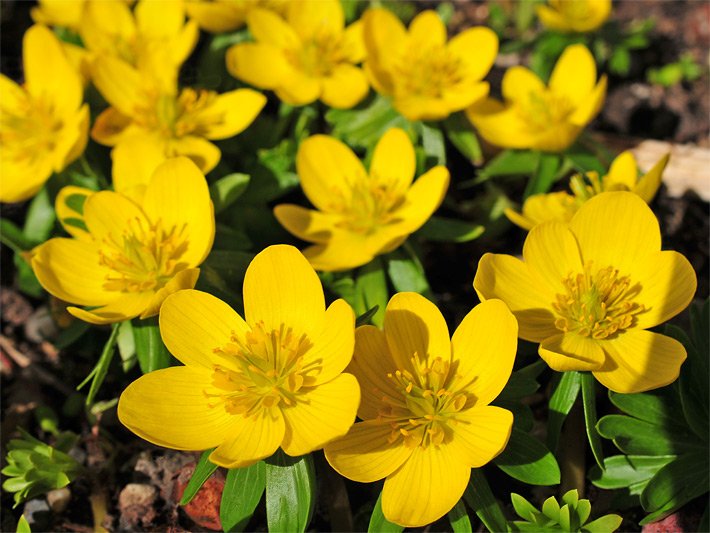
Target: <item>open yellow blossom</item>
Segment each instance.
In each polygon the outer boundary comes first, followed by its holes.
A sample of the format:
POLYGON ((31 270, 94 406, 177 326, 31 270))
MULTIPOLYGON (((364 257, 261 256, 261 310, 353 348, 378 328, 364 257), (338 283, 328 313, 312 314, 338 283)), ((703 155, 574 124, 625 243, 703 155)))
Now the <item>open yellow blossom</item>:
POLYGON ((233 76, 259 88, 273 90, 282 101, 292 105, 305 105, 319 99, 330 107, 339 108, 351 108, 365 97, 369 89, 366 77, 362 70, 355 65, 364 59, 361 25, 358 21, 346 28, 343 10, 339 0, 303 0, 289 3, 285 20, 272 11, 261 9, 251 9, 247 17, 248 27, 256 42, 236 44, 226 53, 227 68, 233 76))
POLYGON ((668 320, 683 310, 691 301, 697 285, 695 272, 683 255, 673 251, 661 251, 661 236, 658 223, 652 211, 640 197, 630 192, 605 192, 595 196, 580 207, 569 223, 547 222, 535 226, 527 236, 523 249, 523 260, 503 254, 485 254, 480 260, 473 285, 481 299, 499 298, 508 305, 518 319, 521 339, 540 343, 539 354, 552 369, 559 371, 590 371, 607 388, 620 393, 636 393, 668 385, 676 379, 686 354, 682 344, 672 338, 646 330, 668 320))
MULTIPOLYGON (((192 21, 185 22, 185 11, 182 0, 140 0, 136 5, 133 12, 125 0, 101 0, 87 2, 82 14, 79 32, 85 47, 96 57, 108 56, 120 59, 133 66, 143 69, 145 61, 150 61, 150 55, 161 53, 169 67, 177 74, 177 70, 193 50, 199 35, 199 29, 196 23, 192 21)), ((144 66, 148 71, 151 66, 144 66)))
POLYGON ((37 23, 52 26, 58 26, 67 28, 78 32, 84 6, 87 0, 38 0, 38 5, 32 8, 30 12, 32 19, 37 23))
POLYGON ((0 202, 15 202, 27 199, 35 195, 54 172, 59 172, 81 155, 86 145, 89 122, 89 110, 87 105, 83 105, 83 89, 81 77, 68 60, 58 40, 46 26, 36 25, 28 29, 23 38, 23 65, 25 77, 25 84, 21 87, 4 75, 0 74, 0 192, 0 202))
POLYGON ((240 89, 220 94, 213 91, 188 88, 178 91, 177 82, 166 71, 166 77, 150 76, 120 60, 109 56, 98 58, 93 67, 93 79, 97 88, 112 106, 98 116, 91 132, 93 139, 102 144, 116 147, 112 153, 115 179, 138 180, 144 172, 130 173, 131 169, 137 164, 149 174, 154 168, 154 163, 169 157, 184 155, 192 159, 205 174, 213 169, 221 158, 221 151, 209 141, 229 138, 239 133, 251 124, 266 103, 266 97, 250 89, 240 89), (125 177, 128 172, 133 177, 125 177))
POLYGON ((193 290, 181 291, 166 299, 160 314, 160 329, 163 340, 173 355, 185 365, 156 371, 143 376, 128 387, 119 399, 118 416, 122 423, 141 437, 157 445, 184 450, 201 450, 216 447, 209 457, 211 462, 227 468, 241 468, 272 455, 280 447, 289 456, 300 456, 321 448, 327 442, 346 433, 354 421, 360 397, 359 386, 354 376, 343 372, 352 358, 354 343, 354 313, 347 303, 338 299, 326 309, 322 287, 315 272, 298 250, 290 246, 276 245, 267 248, 256 256, 248 267, 244 281, 244 319, 225 303, 209 294, 193 290))
POLYGON ((387 520, 406 527, 419 527, 435 521, 453 508, 462 496, 469 481, 471 468, 481 467, 503 451, 511 435, 513 416, 508 410, 489 405, 503 389, 511 374, 517 346, 517 323, 510 310, 500 300, 491 300, 478 305, 464 318, 450 340, 446 323, 436 306, 417 293, 397 293, 385 308, 384 332, 371 325, 356 329, 355 352, 349 370, 353 372, 361 385, 362 399, 358 413, 360 419, 346 436, 325 446, 326 458, 333 468, 345 477, 360 482, 372 482, 385 478, 382 494, 382 510, 387 520))
POLYGON ((397 16, 383 8, 369 9, 363 16, 363 32, 367 55, 365 69, 373 87, 378 93, 392 97, 392 103, 396 110, 409 120, 442 120, 453 112, 464 109, 488 95, 489 83, 481 81, 492 67, 498 51, 498 38, 492 30, 483 26, 466 29, 447 42, 446 27, 436 13, 430 10, 424 11, 415 17, 407 30, 397 16))
POLYGON ((31 265, 42 286, 53 295, 68 302, 92 308, 87 311, 76 307, 67 308, 71 314, 89 323, 104 324, 126 320, 138 316, 144 318, 157 314, 164 299, 175 291, 194 287, 199 274, 198 268, 211 249, 215 226, 212 206, 205 177, 191 161, 185 158, 176 158, 165 162, 157 168, 140 205, 118 192, 104 191, 93 193, 74 187, 59 196, 56 210, 64 227, 75 238, 52 238, 32 251, 31 265))
POLYGON ((301 239, 315 244, 305 249, 304 253, 316 270, 334 271, 352 268, 366 264, 376 256, 394 250, 426 222, 442 202, 449 184, 449 172, 444 166, 436 166, 420 177, 412 184, 416 168, 416 156, 411 142, 403 129, 393 128, 385 133, 375 148, 368 173, 356 155, 340 141, 324 135, 315 135, 302 143, 297 154, 296 164, 302 187, 306 195, 318 210, 311 210, 296 205, 282 204, 273 209, 275 216, 288 231, 301 239))
POLYGON ((197 22, 200 27, 208 32, 217 33, 232 31, 243 27, 246 23, 246 19, 249 11, 255 8, 262 8, 271 10, 281 15, 286 13, 289 0, 185 0, 185 9, 189 17, 197 22))
POLYGON ((507 70, 503 78, 502 89, 505 102, 488 98, 468 108, 466 114, 483 138, 492 144, 502 147, 523 149, 528 148, 550 152, 561 152, 573 143, 583 129, 600 111, 606 93, 607 79, 604 74, 597 84, 597 71, 593 56, 584 45, 576 44, 566 48, 553 69, 548 87, 532 72, 523 66, 515 66, 507 70))
POLYGON ((548 0, 548 5, 536 5, 535 8, 538 16, 543 25, 550 29, 565 32, 575 32, 582 33, 591 32, 599 28, 608 18, 611 12, 611 0, 548 0))
POLYGON ((621 154, 612 162, 608 174, 600 179, 597 172, 588 172, 584 177, 580 174, 571 177, 569 186, 572 194, 563 191, 544 194, 533 195, 524 202, 521 214, 507 207, 504 212, 510 221, 524 229, 529 230, 537 224, 552 220, 569 222, 576 211, 588 200, 601 192, 623 190, 632 192, 640 196, 645 202, 650 203, 661 184, 663 171, 669 161, 669 153, 661 158, 648 173, 639 178, 637 164, 631 152, 627 151, 621 154))

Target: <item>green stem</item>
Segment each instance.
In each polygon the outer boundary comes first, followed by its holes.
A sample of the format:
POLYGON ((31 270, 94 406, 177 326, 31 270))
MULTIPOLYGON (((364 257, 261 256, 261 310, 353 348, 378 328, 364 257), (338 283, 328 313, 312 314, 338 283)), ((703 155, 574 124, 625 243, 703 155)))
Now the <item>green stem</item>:
POLYGON ((582 399, 578 397, 567 417, 562 435, 560 449, 560 469, 561 473, 560 496, 572 489, 577 489, 580 498, 584 498, 585 490, 586 456, 586 435, 582 399))

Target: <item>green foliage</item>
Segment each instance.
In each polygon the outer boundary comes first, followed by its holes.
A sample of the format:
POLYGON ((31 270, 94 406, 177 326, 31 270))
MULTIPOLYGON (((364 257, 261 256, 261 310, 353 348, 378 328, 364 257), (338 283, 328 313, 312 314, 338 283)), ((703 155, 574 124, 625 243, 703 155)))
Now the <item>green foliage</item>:
POLYGON ((471 475, 469 483, 464 493, 463 499, 476 514, 489 531, 500 532, 508 531, 506 520, 502 509, 492 493, 486 478, 481 469, 471 469, 471 475))
POLYGON ((511 493, 511 500, 516 513, 524 521, 515 521, 508 523, 512 531, 529 532, 550 532, 555 531, 570 532, 607 533, 614 531, 621 525, 622 519, 619 515, 609 514, 588 522, 591 512, 591 505, 588 499, 579 499, 577 489, 569 491, 562 496, 562 505, 552 496, 544 501, 541 512, 523 497, 515 493, 511 493))
POLYGON ((266 465, 264 461, 260 461, 247 467, 236 469, 232 469, 228 471, 220 505, 220 518, 224 532, 239 532, 244 531, 264 492, 266 485, 266 465))
POLYGON ((203 451, 196 465, 192 475, 186 487, 180 500, 179 504, 183 506, 189 504, 205 482, 216 470, 219 467, 209 461, 209 457, 214 448, 203 451))
POLYGON ((613 442, 624 455, 615 455, 604 460, 604 471, 596 467, 589 472, 592 483, 601 488, 619 490, 623 496, 641 504, 649 514, 641 521, 642 525, 663 518, 697 497, 707 494, 710 486, 710 450, 708 428, 708 338, 710 334, 710 305, 707 300, 704 305, 691 307, 691 335, 674 326, 666 326, 666 332, 684 344, 689 357, 682 366, 680 379, 672 385, 655 391, 635 394, 620 394, 609 391, 609 399, 624 415, 608 415, 600 419, 597 426, 600 434, 613 442))
POLYGON ((315 488, 316 484, 314 466, 311 454, 295 458, 286 455, 280 450, 266 461, 266 506, 268 529, 274 531, 303 532, 308 527, 315 503, 315 488))
POLYGON ((2 486, 5 491, 14 493, 15 507, 22 502, 54 489, 58 489, 64 487, 74 480, 82 471, 81 465, 65 452, 74 444, 75 438, 73 434, 65 433, 58 442, 56 447, 50 446, 38 440, 22 429, 18 428, 22 435, 21 439, 12 439, 8 444, 8 451, 6 457, 7 466, 0 471, 7 477, 2 486))
POLYGON ((382 494, 380 494, 371 515, 368 527, 368 533, 399 533, 403 531, 404 527, 398 525, 388 521, 384 516, 381 504, 382 494))
POLYGON ((515 479, 531 485, 554 485, 560 483, 560 470, 555 458, 543 443, 521 430, 513 428, 510 439, 505 449, 493 462, 502 470, 515 479))
POLYGON ((691 82, 699 78, 703 72, 702 66, 696 62, 691 53, 686 53, 681 56, 679 60, 659 68, 649 68, 646 72, 646 77, 649 83, 669 87, 685 81, 691 82))

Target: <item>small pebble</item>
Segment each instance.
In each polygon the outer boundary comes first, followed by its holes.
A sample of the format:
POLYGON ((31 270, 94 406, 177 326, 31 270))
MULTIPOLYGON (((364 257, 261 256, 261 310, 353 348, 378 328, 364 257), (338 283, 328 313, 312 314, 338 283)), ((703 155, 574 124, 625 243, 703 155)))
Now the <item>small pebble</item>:
POLYGON ((67 507, 71 499, 71 492, 67 486, 62 488, 53 490, 48 492, 46 496, 48 504, 53 512, 59 514, 63 512, 67 507))

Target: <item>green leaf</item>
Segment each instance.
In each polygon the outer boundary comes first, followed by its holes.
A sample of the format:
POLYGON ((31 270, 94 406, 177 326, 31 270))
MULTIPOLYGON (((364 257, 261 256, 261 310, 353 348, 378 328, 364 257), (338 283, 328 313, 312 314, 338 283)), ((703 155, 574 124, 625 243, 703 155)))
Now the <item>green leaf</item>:
POLYGON ((668 514, 693 499, 707 493, 710 480, 708 473, 709 467, 707 450, 684 455, 670 462, 659 470, 648 483, 641 495, 641 503, 646 511, 651 512, 670 507, 668 514))
POLYGON ((472 533, 472 526, 464 504, 462 500, 459 500, 454 507, 448 514, 448 518, 454 533, 472 533))
POLYGON ((559 156, 555 154, 544 153, 540 153, 538 165, 534 174, 527 184, 523 197, 526 199, 534 194, 547 193, 555 181, 561 164, 561 160, 559 156))
POLYGON ((363 313, 372 308, 377 306, 377 310, 371 318, 373 324, 379 327, 383 324, 385 310, 389 297, 387 286, 387 282, 381 259, 375 258, 369 263, 358 269, 355 281, 355 309, 357 313, 363 313))
POLYGON ((508 530, 506 519, 500 506, 493 495, 489 485, 482 471, 475 468, 471 470, 471 475, 469 483, 464 493, 464 499, 469 506, 477 515, 489 531, 500 532, 504 532, 508 530))
POLYGON ((114 355, 119 329, 120 323, 113 323, 111 333, 103 349, 98 362, 94 368, 87 377, 77 388, 77 390, 81 389, 87 383, 91 380, 91 385, 85 403, 88 407, 92 404, 97 393, 106 376, 109 367, 114 355))
POLYGON ((358 327, 364 325, 370 324, 372 318, 377 312, 379 308, 378 306, 374 306, 356 318, 355 327, 358 327))
POLYGON ((477 184, 497 176, 524 175, 532 174, 538 167, 540 159, 540 152, 527 150, 504 150, 486 164, 479 172, 477 178, 473 179, 473 184, 477 184))
POLYGON ((658 426, 671 425, 679 425, 683 427, 683 420, 678 418, 678 413, 682 408, 673 389, 661 389, 651 392, 631 394, 621 394, 609 390, 609 400, 622 411, 635 418, 658 426))
POLYGON ((452 113, 443 123, 446 135, 449 140, 464 157, 466 157, 473 165, 478 166, 483 163, 483 156, 481 147, 478 138, 474 132, 471 124, 462 112, 452 113))
POLYGON ((381 505, 382 493, 378 497, 378 498, 369 521, 368 532, 373 533, 398 533, 404 530, 404 527, 388 521, 384 516, 381 505))
POLYGON ((554 496, 551 496, 543 502, 542 511, 543 514, 550 519, 558 523, 560 518, 559 514, 561 509, 559 504, 554 496))
POLYGON ((519 516, 529 522, 535 522, 537 517, 540 513, 537 508, 536 508, 522 496, 515 493, 511 493, 511 501, 515 511, 519 516))
POLYGON ((222 276, 234 284, 241 283, 243 280, 247 269, 254 257, 253 253, 249 252, 230 250, 212 250, 203 265, 211 268, 218 272, 220 276, 222 276))
POLYGON ((614 73, 625 77, 629 71, 631 60, 631 56, 629 50, 626 48, 621 46, 617 46, 612 53, 608 62, 609 70, 614 73))
POLYGON ((436 125, 432 125, 420 121, 421 138, 422 146, 426 155, 428 160, 433 160, 433 163, 437 165, 446 165, 446 153, 443 133, 436 125))
POLYGON ((240 532, 244 530, 255 510, 264 492, 266 485, 266 464, 262 460, 250 466, 237 469, 232 469, 228 471, 220 506, 220 518, 224 532, 240 532))
POLYGON ((133 325, 136 353, 141 371, 146 374, 152 371, 169 367, 171 363, 171 355, 163 343, 160 333, 157 317, 152 317, 145 319, 134 319, 133 325))
POLYGON ((553 392, 550 398, 549 405, 547 444, 548 448, 554 452, 556 451, 563 422, 573 406, 578 396, 581 385, 579 373, 574 371, 567 371, 569 372, 557 373, 555 376, 552 387, 553 392))
POLYGON ((309 524, 315 500, 315 475, 312 457, 308 455, 295 458, 287 456, 279 450, 266 463, 266 506, 268 529, 272 531, 303 532, 309 524))
POLYGON ((505 472, 512 477, 528 484, 549 486, 560 483, 560 471, 556 459, 548 449, 537 439, 518 429, 513 428, 510 439, 504 451, 494 459, 494 463, 505 472))
POLYGON ((581 531, 585 533, 610 533, 615 531, 620 527, 623 520, 621 516, 614 514, 609 514, 595 520, 586 524, 582 527, 581 531))
POLYGON ((130 320, 126 320, 120 323, 117 340, 117 344, 122 363, 123 370, 126 372, 132 368, 136 361, 136 352, 134 335, 132 326, 130 320))
POLYGON ((233 173, 219 179, 210 186, 210 196, 213 201, 215 214, 219 213, 235 202, 245 191, 250 181, 250 175, 238 173, 233 173))
POLYGON ((604 459, 604 471, 595 465, 590 471, 589 478, 594 485, 600 488, 610 490, 624 488, 637 483, 646 482, 652 478, 658 470, 677 457, 673 455, 649 456, 639 455, 616 455, 604 459))
POLYGON ((537 380, 538 375, 546 368, 545 362, 540 359, 539 360, 527 366, 513 372, 510 377, 503 390, 496 399, 496 403, 500 400, 514 400, 518 401, 522 398, 533 394, 538 390, 540 385, 537 380))
POLYGON ((0 242, 12 249, 16 253, 20 253, 29 250, 34 247, 35 243, 26 237, 20 229, 12 222, 6 219, 0 219, 0 242))
POLYGON ((676 427, 661 426, 623 415, 608 415, 600 419, 598 425, 598 432, 606 438, 612 439, 617 447, 626 454, 647 455, 676 455, 684 452, 697 451, 706 447, 688 430, 682 430, 676 427))
POLYGON ((403 246, 385 256, 387 263, 387 270, 388 276, 396 292, 416 292, 428 297, 432 297, 428 281, 423 268, 418 259, 411 250, 407 251, 403 246))
POLYGON ((16 529, 16 533, 31 533, 31 529, 27 520, 23 513, 18 521, 16 529))
POLYGON ((438 242, 453 242, 458 243, 467 242, 475 239, 481 235, 485 229, 482 225, 460 220, 433 216, 417 231, 417 235, 422 237, 427 240, 438 242))
POLYGON ((596 427, 597 423, 596 401, 595 390, 595 378, 591 372, 581 372, 580 377, 585 424, 586 431, 592 452, 595 459, 600 468, 604 469, 603 462, 604 458, 601 439, 596 427))
POLYGON ((195 467, 192 475, 187 485, 179 502, 179 505, 184 506, 190 503, 200 489, 206 481, 216 470, 219 467, 209 461, 209 457, 214 448, 203 451, 195 467))
POLYGON ((47 240, 54 226, 56 215, 46 186, 40 190, 31 202, 24 222, 23 233, 28 240, 38 244, 47 240))

